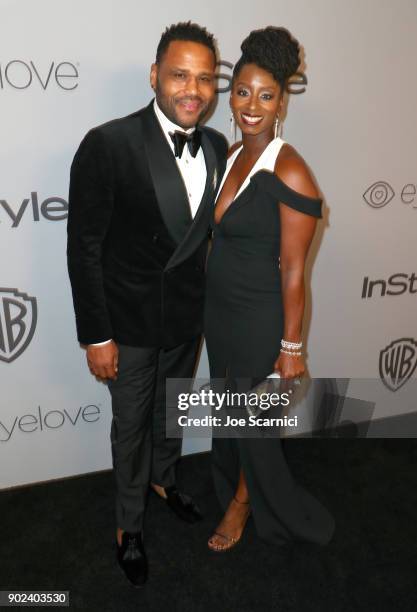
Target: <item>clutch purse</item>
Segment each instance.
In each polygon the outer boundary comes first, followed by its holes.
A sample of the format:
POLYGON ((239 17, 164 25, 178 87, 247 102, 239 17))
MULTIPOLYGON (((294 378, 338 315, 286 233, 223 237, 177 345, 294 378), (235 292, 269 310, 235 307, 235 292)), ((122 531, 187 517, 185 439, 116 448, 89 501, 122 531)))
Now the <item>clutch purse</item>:
MULTIPOLYGON (((268 399, 273 393, 276 400, 283 392, 282 389, 282 383, 280 375, 276 372, 273 372, 265 378, 265 379, 250 390, 247 394, 249 400, 246 404, 246 411, 248 415, 257 418, 272 408, 278 408, 279 412, 282 408, 278 402, 272 403, 268 403, 268 399)), ((292 384, 297 386, 301 384, 301 380, 296 378, 292 380, 292 384)), ((286 389, 286 392, 288 396, 288 390, 286 389)))
POLYGON ((263 381, 250 390, 248 394, 255 399, 255 394, 259 400, 256 403, 254 400, 253 406, 250 402, 246 404, 246 410, 248 415, 254 417, 258 417, 270 408, 261 407, 262 396, 269 395, 272 393, 279 393, 280 383, 280 376, 277 372, 273 372, 265 378, 263 381))

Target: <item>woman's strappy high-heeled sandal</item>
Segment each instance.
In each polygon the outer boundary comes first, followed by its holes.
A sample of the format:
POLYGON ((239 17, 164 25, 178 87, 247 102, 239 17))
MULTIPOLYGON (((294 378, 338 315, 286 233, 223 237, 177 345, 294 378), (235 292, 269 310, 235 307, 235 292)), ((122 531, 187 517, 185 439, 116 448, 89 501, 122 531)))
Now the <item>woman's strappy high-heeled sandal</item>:
POLYGON ((213 552, 225 552, 235 547, 241 539, 242 537, 246 522, 250 514, 249 502, 242 502, 233 497, 233 499, 237 504, 244 505, 248 506, 248 507, 241 534, 238 538, 222 533, 218 531, 215 531, 212 537, 217 536, 223 539, 225 543, 224 545, 220 545, 210 546, 211 537, 208 543, 209 549, 213 552))

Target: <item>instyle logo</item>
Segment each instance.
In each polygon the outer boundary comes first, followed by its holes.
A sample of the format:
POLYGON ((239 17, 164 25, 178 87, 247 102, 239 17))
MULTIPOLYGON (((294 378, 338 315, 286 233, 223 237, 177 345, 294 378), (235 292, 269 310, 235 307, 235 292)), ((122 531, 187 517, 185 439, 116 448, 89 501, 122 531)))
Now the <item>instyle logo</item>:
POLYGON ((37 432, 40 433, 49 430, 59 429, 65 426, 75 427, 82 423, 95 423, 100 419, 101 411, 97 405, 90 404, 85 406, 81 406, 77 409, 73 410, 51 410, 45 413, 39 405, 34 414, 27 414, 7 420, 0 420, 0 442, 7 442, 20 433, 29 434, 37 432))
MULTIPOLYGON (((369 187, 366 190, 363 194, 363 198, 368 205, 374 208, 383 208, 392 201, 396 194, 392 186, 387 181, 377 181, 369 187)), ((399 198, 403 204, 409 205, 413 208, 417 208, 417 200, 416 196, 417 192, 417 184, 409 183, 402 187, 399 198)))
MULTIPOLYGON (((226 73, 222 71, 217 73, 217 77, 219 81, 225 81, 225 85, 216 87, 216 93, 226 93, 231 91, 232 75, 234 64, 226 60, 221 60, 216 64, 219 68, 223 67, 230 71, 226 73)), ((308 83, 306 75, 303 73, 295 73, 288 81, 287 88, 287 92, 291 94, 301 94, 305 92, 307 83, 308 83)))
POLYGON ((57 196, 48 197, 39 204, 38 192, 33 191, 29 198, 24 198, 19 204, 14 204, 5 199, 0 199, 0 222, 5 221, 9 223, 11 228, 15 228, 19 227, 23 217, 31 217, 34 222, 39 222, 41 217, 49 221, 58 221, 65 220, 68 215, 68 204, 66 200, 57 196))
POLYGON ((402 338, 392 342, 380 352, 379 361, 379 371, 381 379, 387 388, 394 392, 401 388, 409 379, 413 374, 417 366, 417 342, 411 338, 402 338))
POLYGON ((36 328, 37 318, 37 302, 35 298, 31 297, 15 288, 0 288, 0 361, 10 363, 19 357, 28 347, 33 337, 36 328))
POLYGON ((397 296, 407 293, 412 294, 417 294, 417 276, 414 272, 409 275, 405 273, 397 273, 393 274, 386 280, 381 279, 375 280, 370 280, 368 276, 364 277, 363 281, 361 298, 366 299, 374 297, 397 296))
POLYGON ((31 60, 14 59, 7 62, 0 62, 0 90, 12 89, 17 90, 25 90, 31 87, 36 87, 45 91, 54 87, 67 91, 71 91, 77 88, 79 76, 78 65, 68 61, 35 62, 31 60))

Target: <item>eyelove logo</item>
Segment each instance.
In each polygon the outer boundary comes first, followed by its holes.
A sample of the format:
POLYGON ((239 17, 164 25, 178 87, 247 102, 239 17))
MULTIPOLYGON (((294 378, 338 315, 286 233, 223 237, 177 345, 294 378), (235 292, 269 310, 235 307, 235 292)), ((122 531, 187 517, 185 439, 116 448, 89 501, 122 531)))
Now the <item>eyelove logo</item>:
POLYGON ((417 342, 411 338, 402 338, 392 342, 380 352, 379 361, 379 371, 381 379, 387 388, 394 392, 401 388, 409 379, 414 372, 417 366, 417 342))
POLYGON ((30 213, 26 210, 31 210, 31 215, 34 222, 38 222, 41 216, 47 220, 52 221, 58 221, 65 220, 68 215, 68 204, 66 200, 60 197, 55 196, 47 198, 39 203, 38 193, 32 190, 30 198, 24 198, 20 204, 12 206, 6 199, 0 199, 0 213, 3 213, 0 218, 0 222, 8 217, 11 222, 11 228, 15 228, 19 226, 24 214, 29 217, 30 213))
POLYGON ((84 406, 80 406, 77 410, 69 411, 67 409, 61 410, 51 410, 45 413, 39 405, 35 414, 26 414, 19 417, 11 418, 10 421, 0 420, 0 442, 8 442, 16 433, 31 433, 62 428, 65 424, 75 427, 82 422, 89 423, 96 423, 100 418, 101 412, 99 406, 91 404, 84 406))
POLYGON ((367 203, 371 206, 376 208, 380 208, 386 205, 391 201, 395 194, 392 188, 389 184, 384 181, 378 181, 372 185, 367 189, 363 195, 363 197, 367 203))
POLYGON ((52 86, 55 86, 62 90, 71 91, 77 88, 79 75, 77 64, 67 61, 43 63, 18 59, 14 59, 7 62, 0 62, 0 90, 8 89, 25 90, 32 86, 36 86, 45 91, 52 86))
MULTIPOLYGON (((369 187, 367 189, 363 194, 363 198, 368 205, 374 208, 382 208, 392 201, 395 195, 395 191, 389 183, 385 181, 377 181, 369 187)), ((400 198, 402 203, 410 205, 414 208, 417 208, 417 200, 416 196, 417 192, 416 184, 410 183, 404 185, 401 191, 400 198)))
POLYGON ((29 345, 35 332, 37 320, 37 300, 33 297, 29 297, 26 293, 20 292, 15 288, 0 288, 0 360, 7 363, 11 363, 25 351, 29 345))
POLYGON ((414 272, 409 275, 405 273, 397 273, 393 274, 386 280, 381 279, 375 280, 370 280, 368 276, 364 277, 363 281, 361 298, 365 299, 374 297, 374 291, 381 297, 399 295, 406 293, 417 294, 417 276, 414 272))

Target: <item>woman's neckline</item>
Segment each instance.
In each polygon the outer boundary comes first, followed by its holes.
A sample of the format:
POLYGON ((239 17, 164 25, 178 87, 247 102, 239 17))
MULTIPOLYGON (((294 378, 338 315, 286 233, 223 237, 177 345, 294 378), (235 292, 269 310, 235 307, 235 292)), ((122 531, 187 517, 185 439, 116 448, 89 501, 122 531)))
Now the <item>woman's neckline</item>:
MULTIPOLYGON (((266 146, 253 165, 251 169, 240 186, 229 206, 235 201, 248 185, 252 176, 260 169, 259 166, 266 154, 273 144, 281 143, 278 152, 285 141, 278 137, 271 140, 266 146)), ((243 148, 243 142, 232 154, 227 161, 227 167, 220 186, 216 200, 217 201, 233 165, 243 148)))

